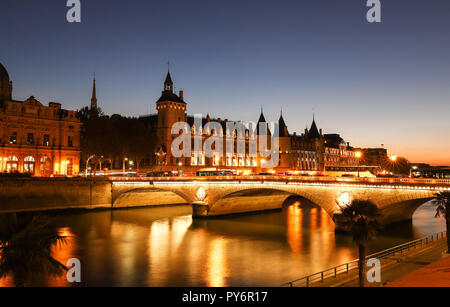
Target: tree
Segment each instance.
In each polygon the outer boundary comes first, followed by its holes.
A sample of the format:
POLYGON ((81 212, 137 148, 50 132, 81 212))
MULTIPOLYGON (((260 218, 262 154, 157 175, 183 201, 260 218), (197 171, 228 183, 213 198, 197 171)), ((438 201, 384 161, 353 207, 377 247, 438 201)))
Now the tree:
POLYGON ((342 215, 344 219, 344 226, 347 226, 350 230, 352 234, 354 242, 358 245, 359 257, 358 267, 359 269, 359 283, 360 287, 364 287, 364 278, 366 253, 366 249, 369 242, 374 240, 377 232, 380 227, 378 219, 381 215, 377 206, 372 201, 358 200, 353 200, 348 206, 342 209, 342 215))
MULTIPOLYGON (((83 124, 81 139, 81 154, 82 165, 84 167, 89 156, 102 157, 104 161, 110 161, 112 164, 117 158, 121 160, 125 158, 135 162, 138 169, 146 158, 152 155, 154 151, 156 136, 154 131, 148 128, 144 121, 137 118, 129 118, 116 115, 110 116, 105 116, 101 113, 97 116, 88 109, 84 108, 77 113, 83 124)), ((95 167, 95 159, 91 160, 93 170, 95 167)))
POLYGON ((66 244, 66 237, 60 235, 57 229, 51 224, 49 219, 45 217, 36 215, 32 216, 27 215, 19 217, 14 214, 0 214, 0 279, 10 274, 13 275, 15 286, 25 286, 27 282, 38 281, 47 275, 58 276, 67 270, 65 266, 52 257, 51 250, 54 244, 66 244))
POLYGON ((444 217, 446 221, 447 241, 447 249, 446 253, 450 255, 450 192, 446 191, 441 191, 443 192, 435 193, 435 198, 431 201, 437 206, 436 211, 436 218, 442 216, 444 217))

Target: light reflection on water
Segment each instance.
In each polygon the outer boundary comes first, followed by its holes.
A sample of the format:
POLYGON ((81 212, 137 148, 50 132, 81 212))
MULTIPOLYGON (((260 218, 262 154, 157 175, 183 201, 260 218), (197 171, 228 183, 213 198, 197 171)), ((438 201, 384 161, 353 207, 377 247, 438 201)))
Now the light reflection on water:
MULTIPOLYGON (((357 251, 349 235, 335 234, 333 222, 324 210, 297 201, 280 212, 275 212, 236 216, 209 220, 192 220, 190 206, 150 208, 59 215, 55 217, 61 232, 70 237, 67 245, 53 248, 54 257, 63 263, 75 256, 81 260, 83 286, 276 286, 287 281, 331 267, 357 258, 357 251)), ((428 203, 417 210, 411 222, 393 226, 384 230, 370 248, 370 252, 382 250, 413 239, 444 230, 444 219, 434 219, 434 207, 428 203)), ((65 276, 42 281, 43 286, 66 286, 65 276)), ((0 286, 9 286, 13 282, 9 276, 0 280, 0 286)))

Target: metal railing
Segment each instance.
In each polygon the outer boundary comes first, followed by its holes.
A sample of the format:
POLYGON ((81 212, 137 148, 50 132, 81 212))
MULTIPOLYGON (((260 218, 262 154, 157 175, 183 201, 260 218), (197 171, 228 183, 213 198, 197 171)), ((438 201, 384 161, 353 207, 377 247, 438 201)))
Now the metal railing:
POLYGON ((216 181, 220 180, 233 181, 274 181, 297 182, 339 182, 346 183, 350 182, 361 183, 388 183, 411 184, 419 184, 432 185, 439 184, 450 185, 450 179, 432 179, 422 178, 418 179, 404 178, 371 178, 367 177, 363 178, 330 177, 324 176, 275 176, 250 175, 246 176, 218 176, 180 177, 176 176, 172 177, 124 177, 108 176, 109 179, 113 181, 146 181, 167 182, 174 181, 172 182, 189 181, 216 181))
MULTIPOLYGON (((338 275, 348 273, 353 269, 357 269, 358 265, 359 259, 356 259, 347 263, 336 266, 292 281, 283 284, 280 286, 287 286, 291 287, 295 286, 302 287, 309 287, 312 283, 316 283, 318 282, 323 283, 326 279, 333 278, 337 278, 338 275)), ((389 257, 398 254, 402 255, 404 251, 409 251, 414 248, 421 247, 428 244, 436 241, 445 237, 446 235, 446 231, 442 232, 428 236, 409 242, 378 252, 367 256, 365 260, 373 258, 381 259, 389 257)))

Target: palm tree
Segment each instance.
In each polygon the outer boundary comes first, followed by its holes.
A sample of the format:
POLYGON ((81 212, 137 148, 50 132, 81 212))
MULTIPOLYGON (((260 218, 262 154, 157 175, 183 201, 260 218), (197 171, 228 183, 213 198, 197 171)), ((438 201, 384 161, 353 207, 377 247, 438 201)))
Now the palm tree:
POLYGON ((359 267, 359 286, 364 287, 364 274, 365 270, 366 248, 369 242, 374 240, 377 232, 380 226, 378 222, 378 219, 381 215, 377 206, 372 201, 358 200, 353 200, 347 207, 342 208, 342 215, 344 219, 344 223, 350 230, 352 234, 354 243, 358 244, 359 256, 358 269, 359 267))
POLYGON ((450 192, 446 191, 441 191, 443 192, 436 193, 435 198, 431 201, 437 206, 436 211, 436 217, 440 217, 441 216, 445 217, 446 222, 447 240, 447 249, 446 253, 450 255, 450 192))
POLYGON ((27 282, 36 281, 48 275, 53 276, 58 276, 68 269, 65 266, 52 257, 51 252, 52 246, 56 244, 66 244, 66 238, 60 235, 57 229, 50 222, 48 218, 41 216, 21 216, 20 218, 15 214, 2 214, 0 217, 0 279, 10 274, 14 277, 14 282, 16 286, 25 286, 27 282))

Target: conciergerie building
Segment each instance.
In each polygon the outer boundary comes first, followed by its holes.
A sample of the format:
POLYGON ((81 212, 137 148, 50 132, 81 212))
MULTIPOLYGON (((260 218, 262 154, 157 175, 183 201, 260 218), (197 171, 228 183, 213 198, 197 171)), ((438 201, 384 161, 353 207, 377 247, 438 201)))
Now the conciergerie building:
POLYGON ((5 67, 0 62, 0 173, 26 173, 37 176, 65 175, 70 176, 77 175, 79 171, 80 151, 80 130, 81 124, 76 115, 76 111, 62 109, 61 104, 56 102, 50 102, 47 107, 32 96, 24 101, 13 100, 12 96, 13 84, 5 67))
POLYGON ((327 166, 355 166, 358 162, 355 156, 355 151, 336 134, 323 135, 322 130, 318 128, 314 118, 310 127, 300 134, 290 133, 282 115, 278 118, 279 135, 278 139, 279 147, 279 164, 271 169, 261 168, 265 158, 258 152, 252 156, 249 150, 250 138, 256 137, 258 144, 263 137, 267 138, 267 145, 271 144, 271 133, 269 128, 266 135, 259 131, 260 124, 268 125, 262 110, 257 124, 255 133, 251 133, 248 129, 240 133, 236 130, 231 132, 227 130, 228 119, 212 118, 208 115, 201 119, 201 127, 197 127, 194 123, 194 117, 187 114, 187 103, 184 98, 184 92, 180 91, 176 95, 170 72, 168 72, 165 81, 161 97, 156 101, 157 114, 150 115, 141 117, 153 134, 156 141, 153 156, 151 169, 157 171, 170 171, 182 169, 186 172, 204 169, 231 169, 241 172, 252 173, 294 171, 305 173, 310 172, 323 172, 327 166), (175 157, 171 151, 171 145, 176 136, 171 133, 172 126, 178 122, 187 122, 191 130, 191 157, 175 157), (213 134, 223 135, 223 154, 211 157, 207 157, 203 149, 198 151, 194 146, 194 137, 201 134, 202 144, 213 134), (210 121, 220 123, 221 131, 206 131, 200 130, 210 121), (234 154, 226 153, 226 138, 227 134, 234 138, 234 154), (245 154, 237 153, 237 141, 245 142, 245 154))

